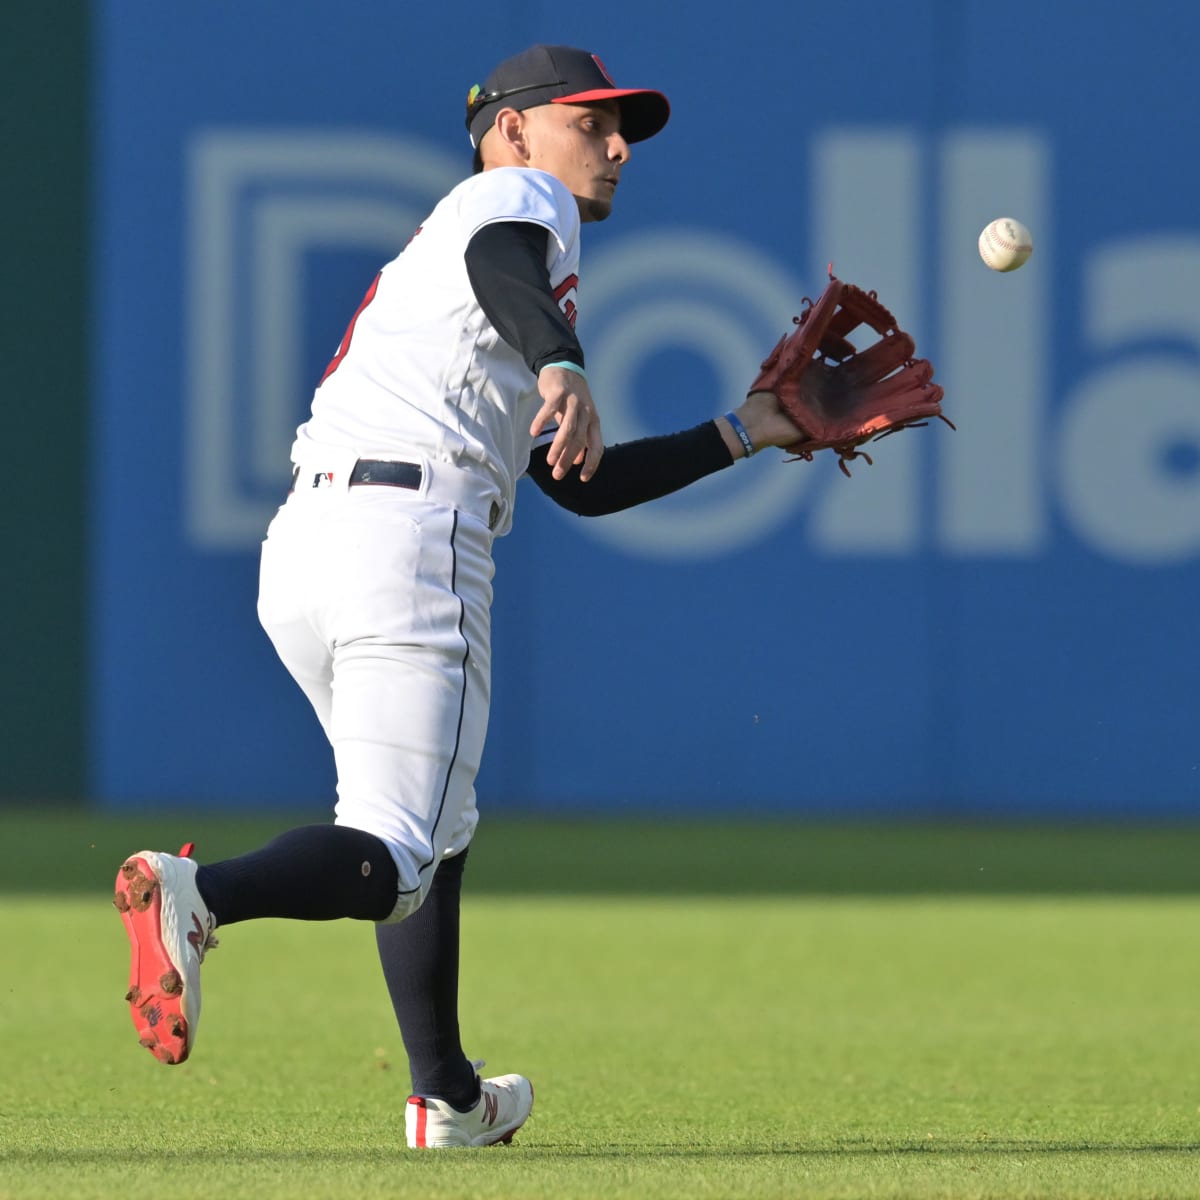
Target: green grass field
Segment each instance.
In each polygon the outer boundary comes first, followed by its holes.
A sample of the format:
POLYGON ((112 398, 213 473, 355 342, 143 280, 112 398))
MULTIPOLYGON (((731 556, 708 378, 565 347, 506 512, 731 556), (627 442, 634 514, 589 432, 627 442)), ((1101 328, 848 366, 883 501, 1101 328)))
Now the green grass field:
POLYGON ((118 820, 71 813, 38 817, 0 812, 0 1062, 0 1197, 418 1197, 575 1198, 742 1197, 1200 1197, 1200 895, 1198 830, 1040 830, 490 823, 481 831, 467 876, 462 1017, 468 1052, 488 1059, 488 1070, 528 1073, 538 1090, 533 1118, 509 1149, 422 1155, 404 1149, 405 1063, 366 925, 263 922, 228 928, 205 967, 205 1011, 193 1060, 165 1069, 137 1046, 124 1003, 127 943, 108 901, 114 869, 126 851, 196 836, 204 859, 248 848, 281 822, 118 820))

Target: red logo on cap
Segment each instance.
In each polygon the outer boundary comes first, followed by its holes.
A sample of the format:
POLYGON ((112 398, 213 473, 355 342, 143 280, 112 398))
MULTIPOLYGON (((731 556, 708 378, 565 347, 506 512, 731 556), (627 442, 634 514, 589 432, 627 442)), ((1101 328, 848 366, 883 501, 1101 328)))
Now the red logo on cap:
POLYGON ((594 54, 590 55, 601 73, 610 85, 616 86, 615 82, 610 75, 602 62, 597 55, 594 54))

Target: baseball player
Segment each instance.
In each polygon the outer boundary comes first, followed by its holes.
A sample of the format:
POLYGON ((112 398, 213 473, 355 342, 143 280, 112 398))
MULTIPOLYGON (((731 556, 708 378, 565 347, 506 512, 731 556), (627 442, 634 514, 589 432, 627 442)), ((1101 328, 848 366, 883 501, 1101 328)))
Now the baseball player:
MULTIPOLYGON (((587 293, 580 283, 580 227, 609 217, 633 145, 657 134, 668 121, 669 103, 658 91, 617 87, 596 55, 572 47, 537 45, 501 63, 468 97, 467 124, 476 171, 440 201, 402 251, 373 280, 322 378, 292 448, 293 482, 263 544, 258 612, 281 659, 311 702, 335 755, 338 794, 334 823, 294 829, 245 856, 199 867, 190 853, 137 852, 119 868, 116 899, 132 945, 129 1005, 142 1044, 164 1063, 184 1062, 194 1045, 200 1011, 200 966, 218 928, 258 917, 375 921, 379 955, 410 1063, 413 1091, 405 1108, 409 1147, 480 1146, 509 1140, 531 1113, 533 1086, 517 1073, 481 1079, 461 1047, 458 1017, 459 899, 463 870, 477 819, 474 788, 488 720, 493 540, 511 528, 517 480, 526 475, 555 502, 575 513, 597 517, 668 494, 769 445, 791 445, 799 433, 770 393, 755 393, 733 412, 681 432, 605 448, 574 325, 587 293)), ((555 632, 569 656, 575 632, 568 612, 555 632)))

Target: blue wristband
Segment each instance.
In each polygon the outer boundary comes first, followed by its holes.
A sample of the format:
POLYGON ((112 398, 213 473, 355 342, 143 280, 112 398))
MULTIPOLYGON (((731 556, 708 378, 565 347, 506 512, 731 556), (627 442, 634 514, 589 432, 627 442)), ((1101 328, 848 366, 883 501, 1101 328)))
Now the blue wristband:
POLYGON ((746 459, 753 456, 755 452, 753 444, 745 428, 737 416, 732 411, 724 415, 744 447, 746 459))
POLYGON ((555 367, 569 370, 581 376, 586 380, 586 373, 583 367, 573 362, 564 360, 557 362, 547 363, 543 365, 542 369, 549 367, 555 367))

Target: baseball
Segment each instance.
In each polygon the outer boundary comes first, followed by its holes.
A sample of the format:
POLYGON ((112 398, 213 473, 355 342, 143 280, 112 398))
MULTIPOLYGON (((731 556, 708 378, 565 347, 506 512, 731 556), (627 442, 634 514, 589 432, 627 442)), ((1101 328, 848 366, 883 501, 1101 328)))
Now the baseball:
POLYGON ((992 221, 981 232, 978 243, 981 258, 990 269, 1000 272, 1010 272, 1022 266, 1031 255, 1033 248, 1032 237, 1027 227, 1015 218, 1003 217, 992 221))

